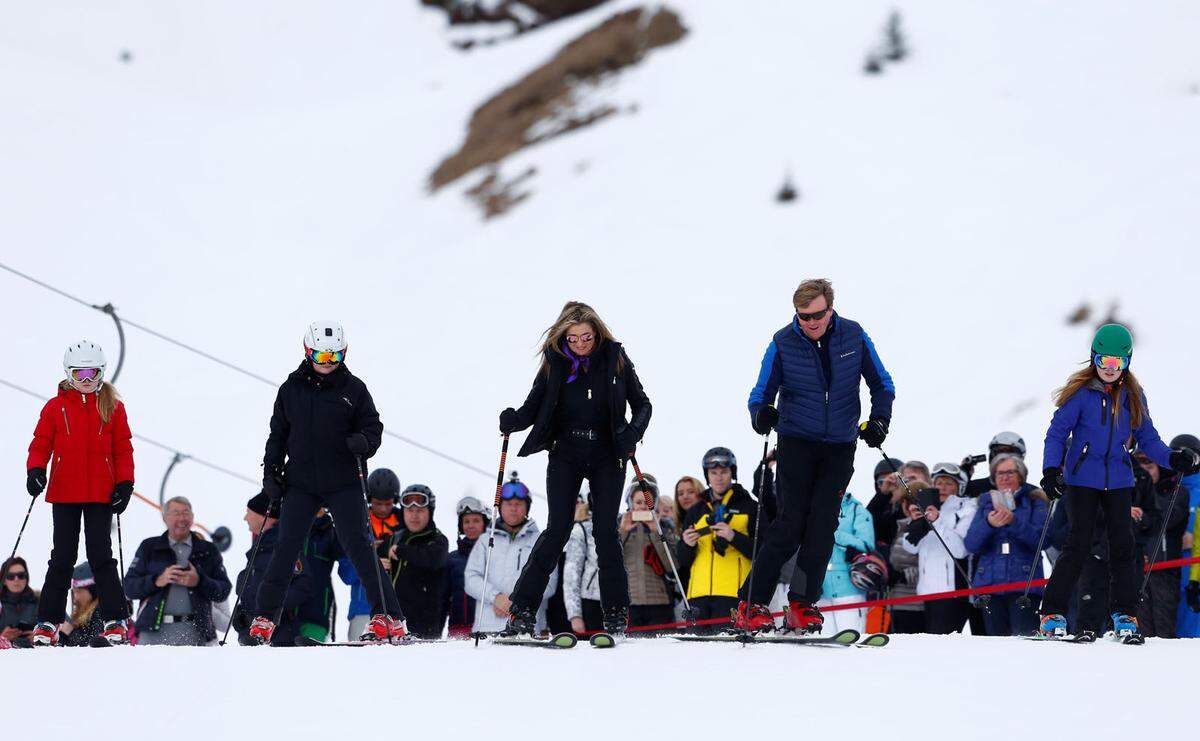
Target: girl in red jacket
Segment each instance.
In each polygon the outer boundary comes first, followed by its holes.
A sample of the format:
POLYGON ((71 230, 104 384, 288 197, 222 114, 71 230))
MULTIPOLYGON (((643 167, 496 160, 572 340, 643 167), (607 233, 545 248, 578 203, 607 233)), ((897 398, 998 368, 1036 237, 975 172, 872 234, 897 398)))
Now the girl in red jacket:
POLYGON ((78 549, 81 519, 85 534, 86 554, 95 578, 104 625, 103 638, 110 644, 126 643, 128 610, 111 547, 111 515, 123 513, 133 492, 134 466, 130 432, 124 407, 114 387, 102 381, 107 362, 100 347, 86 340, 69 346, 63 358, 67 380, 60 383, 58 393, 43 408, 30 445, 27 466, 27 491, 35 498, 48 486, 45 500, 52 505, 53 547, 38 609, 38 623, 31 638, 34 645, 52 645, 58 641, 58 629, 64 615, 67 594, 78 549))

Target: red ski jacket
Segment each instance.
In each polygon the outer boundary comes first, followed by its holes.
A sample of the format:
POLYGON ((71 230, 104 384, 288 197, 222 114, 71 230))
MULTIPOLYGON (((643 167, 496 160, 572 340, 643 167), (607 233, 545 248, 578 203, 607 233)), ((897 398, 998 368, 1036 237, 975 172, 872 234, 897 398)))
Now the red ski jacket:
POLYGON ((130 430, 124 405, 118 401, 108 424, 101 421, 95 394, 85 395, 75 390, 60 387, 57 395, 46 403, 40 415, 29 450, 27 469, 47 468, 52 456, 46 500, 51 503, 109 503, 116 483, 134 480, 134 464, 130 430))

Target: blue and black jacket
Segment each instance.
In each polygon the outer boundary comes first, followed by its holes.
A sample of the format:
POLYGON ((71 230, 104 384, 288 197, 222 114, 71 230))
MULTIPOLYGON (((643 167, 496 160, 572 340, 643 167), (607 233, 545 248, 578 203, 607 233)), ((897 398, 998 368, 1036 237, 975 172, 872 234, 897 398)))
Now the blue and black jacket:
POLYGON ((870 338, 858 323, 840 316, 835 311, 825 335, 818 341, 811 341, 803 333, 796 318, 787 326, 776 332, 764 355, 757 382, 750 394, 748 404, 752 419, 761 407, 774 404, 778 395, 779 434, 814 441, 833 443, 848 443, 856 440, 861 409, 859 397, 860 378, 867 380, 871 395, 871 418, 891 419, 895 387, 870 338), (827 351, 829 374, 825 371, 821 357, 827 351))

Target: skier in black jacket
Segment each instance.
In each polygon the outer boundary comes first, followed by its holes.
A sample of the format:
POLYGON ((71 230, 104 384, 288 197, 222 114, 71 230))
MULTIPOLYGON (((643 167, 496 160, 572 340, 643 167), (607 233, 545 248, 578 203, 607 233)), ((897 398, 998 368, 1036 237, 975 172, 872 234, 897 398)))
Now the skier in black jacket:
POLYGON ((546 331, 542 351, 543 360, 528 397, 519 409, 506 408, 500 415, 499 426, 503 435, 533 427, 518 454, 524 456, 548 449, 547 488, 549 516, 546 530, 541 533, 512 592, 506 634, 533 633, 536 622, 536 612, 548 580, 569 537, 574 520, 575 505, 584 478, 590 485, 605 631, 623 633, 628 621, 628 583, 617 528, 626 462, 645 432, 653 409, 628 356, 596 312, 585 303, 567 302, 555 323, 546 331), (632 410, 632 418, 626 422, 626 405, 632 410))
POLYGON ((342 548, 352 561, 371 601, 372 617, 361 638, 368 641, 397 641, 405 635, 404 617, 390 582, 380 579, 381 567, 372 548, 362 487, 366 459, 375 454, 381 442, 383 426, 368 389, 344 364, 347 346, 341 325, 334 322, 313 322, 304 337, 305 359, 280 387, 274 407, 264 458, 264 490, 280 513, 278 541, 257 596, 257 613, 249 632, 251 643, 269 643, 275 627, 276 615, 282 605, 291 568, 305 541, 318 510, 323 506, 331 513, 342 548))
POLYGON ((388 573, 407 618, 408 628, 413 635, 423 639, 436 639, 441 637, 445 621, 444 602, 448 557, 448 540, 432 521, 437 500, 431 489, 423 484, 410 484, 400 495, 404 527, 392 534, 388 548, 388 573))

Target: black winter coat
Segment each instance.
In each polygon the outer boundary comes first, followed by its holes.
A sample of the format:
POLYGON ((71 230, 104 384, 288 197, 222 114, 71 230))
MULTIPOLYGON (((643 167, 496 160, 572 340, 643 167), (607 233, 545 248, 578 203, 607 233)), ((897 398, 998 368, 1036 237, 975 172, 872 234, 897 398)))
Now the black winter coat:
MULTIPOLYGON (((176 556, 170 545, 168 537, 165 532, 158 536, 146 539, 139 545, 124 580, 125 594, 130 600, 141 600, 136 619, 138 632, 160 630, 169 587, 156 587, 155 581, 167 568, 176 564, 176 556)), ((189 562, 195 566, 200 580, 196 587, 189 589, 198 632, 207 643, 216 640, 216 634, 212 619, 212 604, 222 602, 229 596, 232 585, 226 573, 220 553, 212 543, 193 537, 189 562)))
POLYGON ((21 593, 14 593, 0 585, 0 632, 4 629, 22 625, 31 626, 38 622, 37 618, 38 596, 31 588, 27 587, 21 593))
POLYGON ((448 540, 432 522, 424 530, 414 533, 404 528, 393 534, 389 547, 396 546, 396 559, 389 558, 389 574, 406 619, 409 632, 420 638, 432 639, 441 637, 444 618, 444 604, 448 556, 448 540))
MULTIPOLYGON (((250 624, 257 614, 257 595, 278 539, 278 529, 273 527, 262 534, 258 552, 254 558, 253 571, 245 568, 237 577, 237 592, 240 596, 240 605, 236 614, 232 618, 234 627, 238 633, 240 642, 244 644, 248 637, 250 624)), ((293 574, 285 593, 284 602, 272 640, 272 646, 293 646, 300 622, 298 615, 300 608, 313 598, 315 593, 314 581, 307 557, 302 552, 294 566, 293 574)), ((254 545, 252 544, 246 555, 249 564, 254 545)))
POLYGON ((476 611, 476 601, 465 593, 465 569, 472 549, 480 540, 472 541, 464 537, 460 537, 455 551, 449 553, 447 572, 447 597, 445 601, 449 627, 452 635, 469 632, 473 625, 476 611))
MULTIPOLYGON (((610 390, 609 398, 613 423, 611 432, 613 448, 618 449, 617 437, 629 428, 634 432, 636 441, 640 441, 644 435, 651 417, 652 407, 630 360, 619 342, 609 341, 600 345, 594 352, 605 353, 604 367, 612 378, 604 387, 610 390), (632 418, 626 423, 626 405, 632 410, 632 418)), ((531 390, 522 406, 517 411, 520 423, 514 432, 533 427, 518 453, 522 457, 549 449, 553 442, 555 410, 561 390, 570 371, 570 361, 554 350, 547 350, 545 354, 546 365, 536 374, 531 390)), ((622 457, 631 451, 618 451, 622 457)))
POLYGON ((359 470, 354 455, 347 446, 346 438, 354 432, 363 433, 369 443, 366 458, 373 456, 381 444, 383 425, 367 387, 343 364, 327 376, 320 376, 306 360, 292 373, 279 389, 275 403, 264 458, 266 470, 284 469, 287 487, 317 493, 341 490, 358 486, 359 470))

